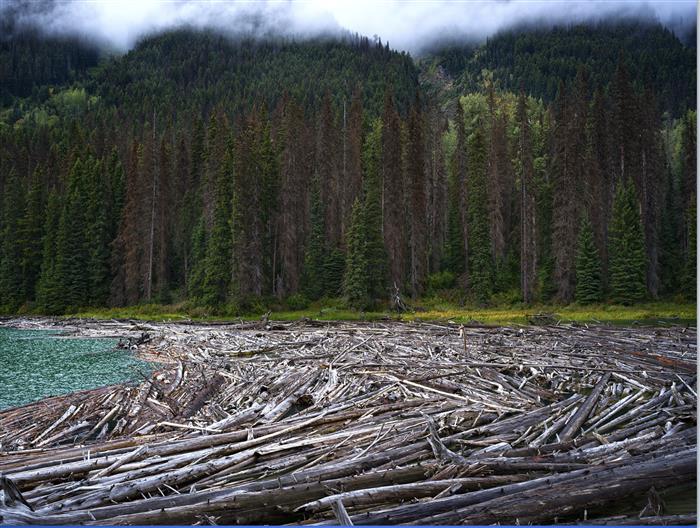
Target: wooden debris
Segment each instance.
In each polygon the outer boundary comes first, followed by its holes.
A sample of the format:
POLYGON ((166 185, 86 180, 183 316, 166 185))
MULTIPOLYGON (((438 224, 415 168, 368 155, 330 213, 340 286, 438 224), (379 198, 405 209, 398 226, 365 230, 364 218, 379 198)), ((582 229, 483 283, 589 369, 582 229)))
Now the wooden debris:
MULTIPOLYGON (((142 357, 159 361, 156 370, 142 382, 74 393, 0 411, 0 472, 7 489, 0 504, 0 522, 35 524, 281 524, 574 524, 685 523, 695 519, 696 511, 665 512, 660 493, 696 482, 697 398, 695 330, 669 327, 664 329, 561 325, 520 328, 496 328, 432 324, 345 324, 255 323, 199 325, 80 321, 56 322, 65 336, 118 337, 142 357), (651 497, 647 506, 629 514, 618 504, 651 497)), ((4 322, 26 328, 47 327, 47 320, 4 322)))

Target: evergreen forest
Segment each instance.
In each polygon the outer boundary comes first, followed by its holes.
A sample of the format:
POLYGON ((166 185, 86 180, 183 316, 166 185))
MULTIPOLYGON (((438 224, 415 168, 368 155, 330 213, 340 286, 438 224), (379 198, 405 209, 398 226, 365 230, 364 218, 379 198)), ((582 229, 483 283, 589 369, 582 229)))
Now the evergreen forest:
POLYGON ((352 309, 398 308, 432 294, 468 307, 507 303, 612 303, 628 305, 651 299, 696 299, 696 49, 657 24, 631 22, 606 25, 511 30, 472 47, 444 43, 418 59, 379 40, 353 35, 302 40, 234 38, 211 31, 180 29, 148 36, 126 54, 109 53, 77 38, 45 35, 30 28, 4 27, 0 52, 0 313, 63 314, 85 308, 161 303, 205 307, 215 313, 242 313, 279 302, 293 308, 337 298, 352 309))

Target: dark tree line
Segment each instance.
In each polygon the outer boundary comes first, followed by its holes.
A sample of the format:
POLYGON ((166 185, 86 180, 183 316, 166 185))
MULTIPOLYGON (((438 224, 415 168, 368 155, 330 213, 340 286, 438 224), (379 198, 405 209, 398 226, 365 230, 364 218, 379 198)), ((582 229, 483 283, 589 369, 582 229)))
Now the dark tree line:
MULTIPOLYGON (((149 99, 149 109, 134 92, 141 84, 99 80, 100 98, 75 88, 38 119, 35 107, 25 119, 0 127, 0 188, 3 198, 0 219, 0 304, 4 311, 32 310, 59 314, 79 307, 184 301, 216 309, 247 310, 276 298, 298 304, 326 297, 343 297, 351 306, 365 310, 399 295, 416 298, 428 294, 456 295, 459 301, 482 304, 510 300, 590 303, 606 300, 629 304, 645 299, 680 294, 695 297, 695 112, 689 110, 679 119, 664 118, 652 88, 635 87, 622 56, 611 79, 597 85, 583 66, 570 83, 561 82, 550 105, 528 95, 526 82, 517 94, 502 90, 488 76, 478 91, 460 97, 450 121, 410 75, 393 74, 394 83, 377 88, 370 77, 351 81, 347 71, 338 70, 320 95, 299 97, 297 83, 272 87, 248 104, 248 95, 216 99, 226 83, 202 84, 210 71, 205 68, 163 100, 149 99)), ((189 33, 142 44, 143 63, 132 69, 133 56, 109 63, 97 77, 136 70, 193 38, 189 33)), ((345 55, 359 54, 376 67, 390 63, 402 69, 406 57, 360 39, 342 50, 345 55)), ((206 35, 195 55, 226 44, 206 35)), ((315 60, 315 51, 304 50, 296 60, 315 60)))

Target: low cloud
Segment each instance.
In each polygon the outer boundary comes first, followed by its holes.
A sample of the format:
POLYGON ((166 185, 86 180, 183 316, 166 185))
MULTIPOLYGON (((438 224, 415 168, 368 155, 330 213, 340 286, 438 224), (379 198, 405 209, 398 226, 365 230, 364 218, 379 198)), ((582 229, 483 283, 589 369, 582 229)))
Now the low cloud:
POLYGON ((216 0, 44 0, 5 0, 0 9, 0 17, 12 17, 16 23, 37 25, 51 34, 77 34, 121 50, 128 50, 141 37, 149 33, 183 25, 212 28, 235 34, 263 36, 271 34, 301 37, 314 36, 346 30, 369 36, 379 36, 392 47, 416 53, 438 40, 481 40, 503 29, 524 24, 555 24, 602 21, 617 18, 640 18, 656 20, 680 33, 695 26, 697 3, 693 0, 650 1, 600 0, 577 1, 557 0, 303 0, 242 0, 238 1, 216 0))

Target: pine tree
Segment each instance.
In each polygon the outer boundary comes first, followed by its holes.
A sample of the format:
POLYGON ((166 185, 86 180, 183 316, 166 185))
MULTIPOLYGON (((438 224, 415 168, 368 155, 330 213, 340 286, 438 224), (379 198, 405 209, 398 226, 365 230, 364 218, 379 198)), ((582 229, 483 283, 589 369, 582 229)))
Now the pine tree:
POLYGON ((303 247, 309 215, 309 192, 311 161, 313 157, 313 139, 304 117, 302 109, 294 99, 286 102, 281 128, 277 137, 282 144, 280 159, 280 187, 278 197, 277 215, 279 248, 279 265, 275 285, 275 293, 280 297, 285 297, 300 290, 304 261, 303 247))
POLYGON ((404 203, 404 188, 401 152, 401 122, 395 107, 393 95, 388 89, 385 94, 384 108, 382 116, 382 165, 383 187, 383 234, 387 253, 391 288, 395 287, 400 290, 404 287, 406 242, 404 203))
POLYGON ((642 228, 639 211, 639 206, 632 183, 628 181, 618 187, 613 206, 613 214, 610 233, 610 283, 612 300, 620 304, 631 304, 642 300, 646 295, 644 234, 642 228))
POLYGON ((410 205, 407 209, 410 233, 409 244, 411 296, 415 298, 423 293, 427 276, 428 264, 427 260, 428 250, 426 226, 427 208, 424 153, 425 147, 423 140, 423 126, 420 100, 418 94, 410 112, 408 126, 408 178, 410 193, 410 205))
POLYGON ((555 109, 556 128, 553 132, 554 138, 553 175, 553 232, 552 243, 554 262, 554 280, 556 284, 558 302, 569 303, 575 295, 575 268, 578 219, 581 215, 581 202, 585 149, 585 134, 587 103, 587 77, 584 69, 579 68, 574 86, 568 91, 562 82, 554 105, 555 109))
POLYGON ((275 293, 275 276, 278 265, 278 233, 276 219, 279 187, 279 162, 278 153, 271 137, 270 124, 264 111, 263 113, 263 125, 258 137, 257 158, 259 162, 258 176, 260 180, 260 209, 259 213, 261 229, 263 234, 262 247, 262 282, 261 286, 264 294, 275 293))
POLYGON ((602 297, 601 266, 600 260, 597 248, 595 244, 592 226, 587 216, 584 215, 579 232, 578 247, 576 263, 576 299, 579 304, 588 304, 600 302, 602 297))
POLYGON ((521 290, 524 302, 529 304, 533 301, 537 268, 536 243, 536 234, 537 230, 535 204, 535 181, 531 131, 528 114, 527 101, 523 87, 521 87, 517 108, 517 118, 519 130, 518 143, 518 156, 520 168, 520 246, 520 274, 521 290))

